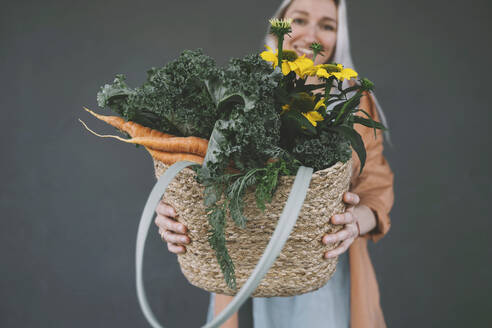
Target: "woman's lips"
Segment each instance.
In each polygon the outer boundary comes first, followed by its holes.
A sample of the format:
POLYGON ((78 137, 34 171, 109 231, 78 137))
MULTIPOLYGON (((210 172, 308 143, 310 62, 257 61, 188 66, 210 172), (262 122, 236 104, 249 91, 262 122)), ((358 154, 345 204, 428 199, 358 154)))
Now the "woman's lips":
POLYGON ((304 56, 311 59, 313 58, 313 52, 311 49, 297 46, 294 46, 294 48, 295 52, 299 55, 298 56, 306 55, 304 56))

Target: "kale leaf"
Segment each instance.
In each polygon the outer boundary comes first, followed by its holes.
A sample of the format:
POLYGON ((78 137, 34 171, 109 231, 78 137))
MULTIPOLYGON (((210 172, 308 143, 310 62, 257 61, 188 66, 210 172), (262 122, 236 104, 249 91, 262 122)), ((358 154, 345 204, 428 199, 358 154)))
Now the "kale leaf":
POLYGON ((175 60, 170 62, 161 68, 153 68, 148 71, 147 81, 140 88, 132 89, 127 86, 124 75, 117 75, 113 83, 103 86, 97 96, 99 107, 109 107, 127 119, 151 128, 181 136, 195 136, 209 139, 217 117, 217 108, 213 102, 206 86, 205 81, 218 78, 221 72, 212 58, 203 54, 202 49, 194 51, 186 50, 175 60))
POLYGON ((314 171, 321 170, 329 167, 340 161, 344 163, 352 157, 351 143, 345 136, 340 133, 332 131, 321 131, 319 137, 300 137, 296 139, 296 145, 292 151, 293 155, 306 166, 313 167, 314 171))
POLYGON ((224 70, 220 79, 209 80, 207 85, 210 93, 215 102, 220 118, 215 125, 210 140, 201 175, 207 178, 220 176, 231 160, 237 169, 244 172, 249 169, 257 167, 263 167, 275 147, 279 146, 280 136, 280 122, 279 113, 276 108, 274 95, 282 76, 281 72, 275 71, 255 53, 240 59, 232 59, 224 70))

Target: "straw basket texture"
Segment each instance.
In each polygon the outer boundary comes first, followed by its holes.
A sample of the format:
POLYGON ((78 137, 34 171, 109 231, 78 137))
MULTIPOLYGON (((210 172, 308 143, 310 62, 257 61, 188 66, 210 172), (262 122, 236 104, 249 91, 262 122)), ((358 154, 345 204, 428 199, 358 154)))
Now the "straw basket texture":
MULTIPOLYGON (((323 234, 340 230, 343 226, 330 224, 329 219, 334 214, 341 213, 346 209, 342 199, 343 194, 349 187, 351 172, 351 160, 344 164, 340 162, 329 168, 314 172, 308 192, 297 222, 279 256, 251 296, 256 297, 293 296, 316 290, 326 284, 335 271, 338 258, 324 259, 323 253, 334 248, 339 244, 326 245, 321 242, 323 234)), ((191 242, 187 247, 187 252, 178 256, 182 272, 191 284, 211 292, 235 296, 236 292, 227 287, 215 255, 208 242, 208 221, 203 203, 203 187, 194 180, 194 171, 185 167, 170 184, 163 198, 165 202, 173 206, 178 214, 177 220, 187 226, 191 242)), ((271 203, 267 204, 264 212, 257 208, 253 188, 247 191, 244 198, 245 202, 244 213, 248 220, 245 228, 240 228, 228 217, 226 228, 226 245, 235 267, 238 291, 249 277, 264 251, 272 235, 286 202, 294 180, 295 176, 284 176, 279 178, 279 184, 271 203)), ((158 179, 168 166, 154 159, 155 174, 158 179)))

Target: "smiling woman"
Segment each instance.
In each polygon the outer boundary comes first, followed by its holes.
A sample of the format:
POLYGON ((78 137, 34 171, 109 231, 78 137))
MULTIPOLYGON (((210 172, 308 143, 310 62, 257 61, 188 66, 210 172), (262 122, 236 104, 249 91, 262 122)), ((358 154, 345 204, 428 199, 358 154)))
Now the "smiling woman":
MULTIPOLYGON (((390 226, 389 213, 393 204, 393 174, 383 155, 383 136, 379 129, 375 137, 372 128, 358 126, 356 130, 362 138, 366 149, 367 157, 363 173, 359 174, 361 163, 354 151, 352 155, 352 175, 349 192, 344 194, 343 199, 347 207, 345 212, 330 217, 331 223, 344 226, 336 233, 325 234, 320 243, 337 243, 338 247, 318 256, 328 258, 338 257, 337 270, 327 284, 315 291, 300 295, 287 297, 253 298, 253 320, 255 328, 323 327, 379 328, 386 327, 380 305, 377 281, 367 248, 367 240, 379 241, 388 231, 390 226)), ((327 70, 329 66, 354 68, 350 52, 345 4, 345 0, 286 0, 281 5, 270 22, 278 28, 283 28, 283 24, 291 24, 292 31, 284 39, 268 33, 265 40, 268 49, 260 55, 264 59, 281 68, 285 75, 293 70, 298 76, 304 75, 304 62, 312 58, 317 65, 334 62, 338 65, 323 65, 327 70), (315 54, 316 47, 323 48, 323 54, 315 54), (289 50, 294 60, 288 61, 289 50), (312 43, 318 44, 313 49, 312 43)), ((191 241, 185 234, 187 227, 172 220, 177 214, 171 207, 162 202, 157 211, 156 223, 170 251, 179 254, 187 251, 185 246, 191 241)), ((388 126, 374 96, 365 91, 358 107, 364 110, 376 121, 388 126)), ((233 298, 229 296, 212 294, 207 321, 210 321, 226 307, 233 298)), ((221 327, 226 328, 238 328, 238 317, 236 313, 221 327)), ((354 70, 343 69, 338 73, 345 76, 343 82, 346 87, 350 76, 356 75, 354 70)), ((321 83, 315 75, 307 79, 308 84, 321 83)), ((314 127, 321 117, 308 117, 314 127)), ((312 99, 310 107, 317 107, 312 99)))

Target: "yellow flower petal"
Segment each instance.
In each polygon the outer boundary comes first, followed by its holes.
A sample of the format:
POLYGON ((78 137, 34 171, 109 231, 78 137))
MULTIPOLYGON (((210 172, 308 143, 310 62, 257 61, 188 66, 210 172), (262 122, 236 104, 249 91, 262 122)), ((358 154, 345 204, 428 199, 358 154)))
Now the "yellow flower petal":
POLYGON ((309 115, 313 120, 318 121, 323 121, 324 119, 323 117, 319 112, 315 111, 312 111, 308 112, 309 115))
POLYGON ((318 67, 313 65, 313 66, 307 68, 303 70, 304 75, 313 76, 315 76, 318 69, 319 69, 318 67))
POLYGON ((282 71, 282 73, 285 75, 289 74, 291 70, 289 63, 290 62, 284 61, 282 61, 282 67, 281 65, 282 71))
POLYGON ((343 77, 341 72, 335 72, 331 74, 334 76, 339 80, 343 81, 343 77))
POLYGON ((278 64, 278 59, 276 55, 271 52, 267 51, 262 51, 264 52, 260 53, 260 57, 264 60, 270 62, 272 62, 274 66, 274 69, 278 64))
POLYGON ((349 79, 357 77, 358 73, 353 70, 354 69, 348 68, 344 68, 342 72, 342 76, 347 79, 349 79))
MULTIPOLYGON (((329 78, 331 74, 326 71, 326 69, 322 68, 320 68, 316 71, 316 75, 319 77, 329 78)), ((332 73, 333 75, 336 73, 332 73)))
POLYGON ((309 73, 309 72, 314 65, 314 63, 311 59, 307 58, 306 58, 304 54, 303 56, 296 59, 295 62, 297 66, 296 70, 296 74, 302 78, 309 73))
POLYGON ((323 121, 324 119, 322 115, 319 112, 315 111, 311 111, 307 113, 302 113, 302 115, 306 117, 310 122, 313 126, 317 126, 317 122, 319 121, 323 121))
POLYGON ((317 110, 322 107, 326 108, 326 106, 324 102, 325 98, 323 96, 316 104, 314 108, 314 110, 317 110))
POLYGON ((349 80, 358 76, 358 73, 353 70, 354 69, 348 68, 343 68, 343 65, 341 64, 337 64, 337 67, 342 71, 338 72, 333 72, 332 75, 335 76, 338 80, 343 81, 344 79, 348 79, 349 80))

